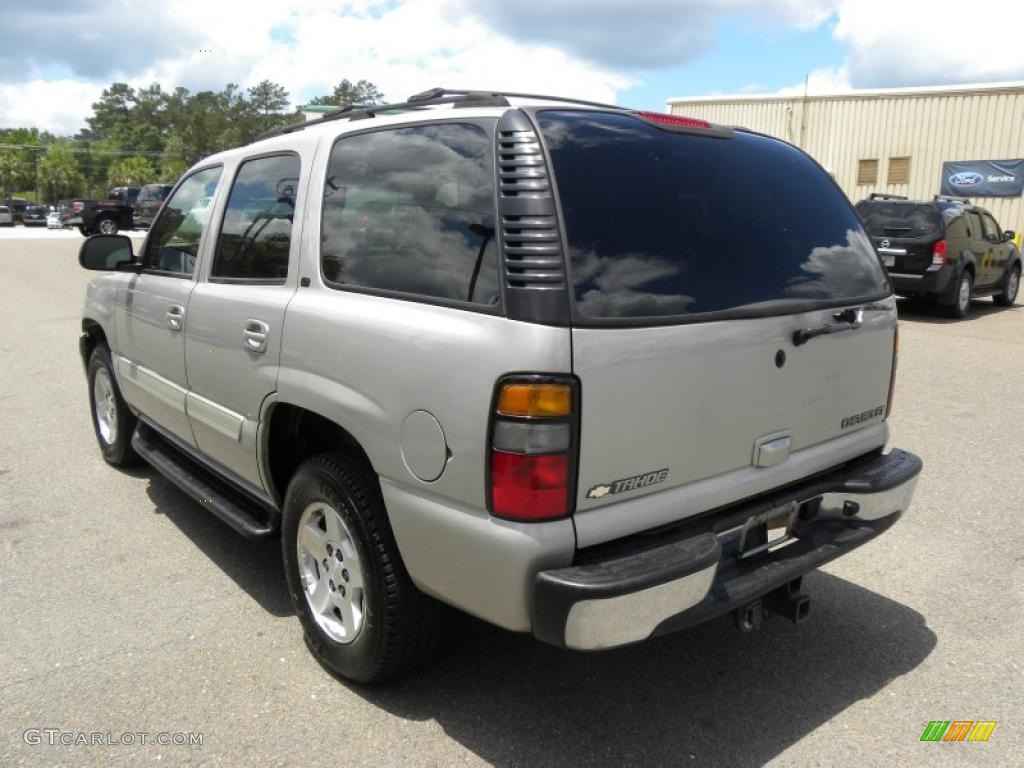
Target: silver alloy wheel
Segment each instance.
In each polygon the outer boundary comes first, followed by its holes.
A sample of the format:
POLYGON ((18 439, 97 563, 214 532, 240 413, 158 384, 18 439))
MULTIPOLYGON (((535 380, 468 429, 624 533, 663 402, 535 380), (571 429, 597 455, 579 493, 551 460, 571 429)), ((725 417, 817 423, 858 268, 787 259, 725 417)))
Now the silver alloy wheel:
POLYGON ((325 502, 314 502, 305 508, 299 520, 296 543, 300 576, 307 604, 317 625, 332 639, 343 644, 351 643, 360 632, 365 616, 365 581, 360 559, 351 535, 340 514, 325 502))
POLYGON ((105 367, 99 367, 94 377, 93 388, 94 408, 98 432, 104 443, 111 446, 116 438, 118 423, 117 411, 114 387, 109 370, 105 367))
POLYGON ((966 275, 962 279, 960 284, 958 300, 961 310, 966 311, 970 304, 971 286, 971 281, 966 275))
POLYGON ((102 219, 99 224, 98 228, 100 233, 107 235, 116 234, 117 230, 116 223, 110 219, 102 219))
POLYGON ((1014 269, 1010 275, 1005 293, 1007 300, 1011 303, 1015 300, 1019 287, 1019 282, 1020 274, 1019 270, 1014 269))

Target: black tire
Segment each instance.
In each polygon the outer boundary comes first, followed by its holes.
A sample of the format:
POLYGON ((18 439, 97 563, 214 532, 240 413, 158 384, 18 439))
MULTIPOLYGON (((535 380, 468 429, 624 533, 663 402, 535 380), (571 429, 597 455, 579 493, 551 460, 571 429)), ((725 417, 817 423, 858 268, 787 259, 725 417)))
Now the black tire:
POLYGON ((77 225, 76 229, 77 228, 80 234, 84 237, 88 237, 90 234, 86 227, 83 225, 77 225))
POLYGON ((962 319, 968 315, 970 307, 971 297, 973 289, 973 277, 971 273, 965 270, 961 275, 957 283, 957 289, 954 295, 953 303, 946 308, 950 316, 957 319, 962 319), (963 287, 966 282, 966 289, 963 287), (964 298, 966 291, 966 301, 964 298))
POLYGON ((96 222, 95 232, 100 234, 111 235, 117 234, 119 230, 118 224, 114 218, 108 216, 102 217, 96 222))
POLYGON ((1016 264, 1007 277, 1007 282, 1006 287, 1003 292, 996 295, 993 298, 995 304, 1005 307, 1012 306, 1015 302, 1018 294, 1021 274, 1021 268, 1019 264, 1016 264))
POLYGON ((341 453, 325 453, 306 461, 297 471, 289 483, 284 503, 282 526, 282 551, 289 591, 311 652, 328 669, 347 679, 362 683, 379 682, 405 672, 430 657, 436 648, 442 625, 443 606, 414 587, 404 566, 389 523, 377 479, 370 468, 341 453), (344 642, 334 639, 317 623, 303 587, 297 545, 300 521, 306 508, 323 502, 339 514, 356 550, 362 573, 362 624, 352 640, 344 642))
POLYGON ((88 363, 87 376, 89 387, 90 411, 95 434, 104 459, 111 465, 120 467, 129 466, 139 463, 139 457, 131 446, 131 439, 137 423, 137 419, 123 399, 117 385, 113 372, 109 349, 101 342, 94 348, 88 363), (97 378, 105 375, 108 379, 113 400, 108 406, 115 416, 115 427, 105 432, 101 427, 97 409, 97 378))

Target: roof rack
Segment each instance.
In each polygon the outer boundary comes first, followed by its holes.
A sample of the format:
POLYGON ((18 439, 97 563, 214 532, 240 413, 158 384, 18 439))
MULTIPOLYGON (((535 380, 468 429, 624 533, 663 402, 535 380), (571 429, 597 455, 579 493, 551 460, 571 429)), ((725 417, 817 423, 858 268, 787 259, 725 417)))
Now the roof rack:
POLYGON ((348 104, 315 119, 293 124, 261 134, 253 141, 257 141, 302 130, 308 127, 339 119, 357 120, 375 117, 379 114, 396 110, 411 110, 436 105, 451 104, 455 107, 510 106, 507 98, 525 98, 620 110, 627 109, 620 106, 564 97, 513 92, 459 90, 437 87, 410 96, 406 101, 380 105, 348 104))
POLYGON ((870 193, 868 200, 908 200, 908 196, 882 193, 870 193))
POLYGON ((960 197, 936 194, 933 199, 937 202, 939 201, 961 203, 970 206, 971 202, 967 197, 960 197))

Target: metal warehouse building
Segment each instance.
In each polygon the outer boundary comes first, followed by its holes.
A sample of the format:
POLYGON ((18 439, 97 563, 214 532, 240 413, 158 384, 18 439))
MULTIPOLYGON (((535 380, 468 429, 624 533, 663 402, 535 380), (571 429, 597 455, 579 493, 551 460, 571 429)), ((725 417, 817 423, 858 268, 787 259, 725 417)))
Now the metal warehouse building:
POLYGON ((799 145, 830 172, 854 203, 874 192, 928 199, 942 191, 965 196, 991 211, 1004 229, 1024 230, 1024 211, 1020 189, 1024 168, 1024 82, 943 87, 867 90, 812 96, 747 95, 668 99, 670 113, 749 128, 799 145), (1007 183, 987 190, 1001 196, 979 196, 969 184, 984 184, 989 179, 1007 183), (967 182, 950 189, 949 178, 959 171, 956 182, 967 182), (953 161, 972 161, 944 166, 953 161))

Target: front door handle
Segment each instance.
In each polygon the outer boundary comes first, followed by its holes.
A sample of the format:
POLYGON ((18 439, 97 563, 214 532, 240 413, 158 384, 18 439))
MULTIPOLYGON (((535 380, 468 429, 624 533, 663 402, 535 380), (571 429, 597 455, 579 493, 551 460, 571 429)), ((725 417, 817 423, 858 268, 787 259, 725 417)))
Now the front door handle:
POLYGON ((168 306, 166 313, 166 322, 170 329, 176 331, 181 330, 184 316, 184 308, 180 305, 172 304, 168 306))
POLYGON ((248 351, 256 353, 264 353, 267 348, 267 341, 269 333, 269 325, 262 321, 255 319, 248 319, 245 324, 243 331, 243 338, 245 347, 248 351))

